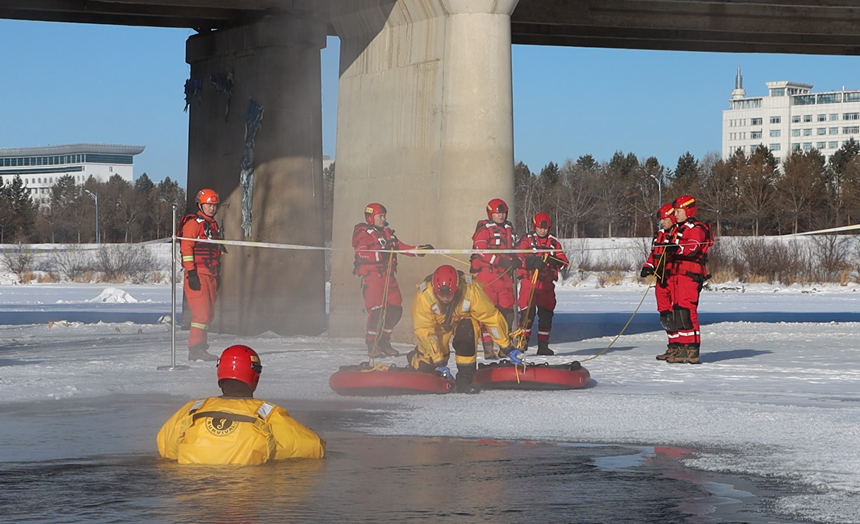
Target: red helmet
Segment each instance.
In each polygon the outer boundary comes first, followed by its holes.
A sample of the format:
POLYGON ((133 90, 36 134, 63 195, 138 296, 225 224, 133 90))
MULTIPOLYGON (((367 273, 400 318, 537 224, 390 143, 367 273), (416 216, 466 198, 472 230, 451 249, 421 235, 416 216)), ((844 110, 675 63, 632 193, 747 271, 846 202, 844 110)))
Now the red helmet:
POLYGON ((450 296, 456 293, 459 289, 459 276, 458 272, 453 266, 447 265, 441 265, 434 272, 432 278, 433 291, 438 296, 450 296))
POLYGON ((673 208, 682 208, 686 210, 686 214, 688 218, 694 217, 698 209, 698 204, 696 198, 691 195, 683 195, 676 198, 673 203, 673 208))
POLYGON ((542 228, 549 229, 552 224, 549 214, 543 212, 539 212, 534 215, 533 220, 533 228, 542 228))
POLYGON ((672 222, 675 222, 674 210, 674 206, 672 202, 664 204, 659 208, 659 219, 669 218, 672 219, 672 222))
POLYGON ((217 374, 219 385, 221 380, 228 379, 234 379, 243 382, 249 386, 252 392, 256 389, 262 368, 259 356, 254 350, 247 346, 243 345, 233 345, 224 350, 217 363, 217 374))
POLYGON ((196 200, 197 204, 220 204, 220 199, 218 193, 211 189, 201 189, 196 196, 196 200))
POLYGON ((508 213, 508 207, 505 201, 501 199, 496 198, 489 201, 487 205, 487 214, 489 219, 492 219, 492 213, 508 213))
POLYGON ((368 224, 373 224, 373 219, 375 215, 382 214, 387 214, 387 210, 382 204, 376 203, 369 203, 365 208, 365 219, 368 224))

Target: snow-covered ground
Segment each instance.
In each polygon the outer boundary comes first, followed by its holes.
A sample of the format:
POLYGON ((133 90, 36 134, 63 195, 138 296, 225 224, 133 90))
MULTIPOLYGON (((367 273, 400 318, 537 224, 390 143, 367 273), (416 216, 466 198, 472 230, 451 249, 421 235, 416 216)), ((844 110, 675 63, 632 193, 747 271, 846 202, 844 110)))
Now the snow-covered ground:
MULTIPOLYGON (((860 522, 860 351, 856 345, 860 326, 860 286, 783 288, 763 285, 724 284, 702 294, 702 365, 670 365, 653 358, 665 349, 665 336, 659 328, 652 292, 637 283, 601 289, 586 284, 560 287, 553 346, 559 355, 547 359, 558 363, 580 360, 590 371, 595 384, 586 390, 555 392, 484 391, 480 394, 359 399, 355 409, 389 411, 386 425, 356 428, 369 433, 597 443, 623 443, 682 446, 698 451, 684 463, 702 470, 779 478, 804 487, 780 499, 779 506, 785 513, 816 522, 860 522), (589 360, 608 346, 645 296, 645 300, 627 331, 604 354, 589 360)), ((100 285, 48 285, 0 286, 0 405, 22 409, 53 399, 165 393, 177 396, 177 407, 186 398, 217 394, 212 363, 191 363, 188 371, 161 371, 156 368, 171 363, 169 324, 137 322, 83 323, 70 319, 83 313, 95 315, 124 310, 157 318, 170 310, 170 286, 100 285), (43 313, 38 322, 16 325, 23 313, 43 313)), ((249 338, 212 335, 213 352, 234 343, 246 343, 260 351, 265 369, 257 396, 286 406, 299 400, 334 401, 341 399, 328 387, 328 377, 341 366, 363 361, 364 345, 360 338, 282 337, 269 333, 249 338)), ((129 452, 154 452, 154 432, 164 420, 139 421, 143 430, 124 441, 129 452)), ((0 451, 27 430, 0 425, 0 451)), ((55 447, 39 450, 39 457, 63 456, 61 440, 44 439, 55 447)), ((184 346, 186 332, 177 336, 177 364, 186 364, 184 346)), ((404 366, 404 357, 389 360, 404 366)))

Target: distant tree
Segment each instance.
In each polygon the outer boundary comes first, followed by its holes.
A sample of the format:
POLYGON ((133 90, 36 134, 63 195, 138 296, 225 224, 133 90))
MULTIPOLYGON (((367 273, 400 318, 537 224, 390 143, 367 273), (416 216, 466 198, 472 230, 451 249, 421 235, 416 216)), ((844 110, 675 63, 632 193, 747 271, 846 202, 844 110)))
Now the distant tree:
POLYGON ((37 208, 32 199, 29 188, 25 187, 20 175, 15 175, 10 183, 3 185, 3 206, 5 211, 0 235, 4 242, 28 242, 30 236, 34 229, 37 208))
POLYGON ((740 200, 743 206, 744 215, 752 220, 752 236, 759 236, 761 223, 771 213, 775 200, 776 162, 769 149, 759 146, 748 159, 739 177, 740 200))
POLYGON ((529 227, 529 218, 535 214, 540 203, 540 198, 537 177, 534 176, 526 164, 520 161, 516 164, 514 169, 515 187, 515 203, 516 215, 512 219, 516 231, 527 231, 529 227))
POLYGON ((825 160, 822 154, 815 148, 807 152, 792 151, 784 163, 784 174, 780 176, 776 182, 776 187, 780 205, 789 219, 793 233, 798 233, 801 221, 801 217, 813 207, 818 207, 825 202, 826 183, 825 170, 825 160))
POLYGON ((599 166, 589 154, 588 158, 580 157, 575 164, 570 159, 566 160, 560 169, 561 180, 562 204, 558 210, 559 217, 554 234, 564 237, 568 236, 576 238, 582 235, 582 228, 584 220, 591 215, 597 204, 596 183, 599 166))
POLYGON ((153 220, 154 234, 154 239, 159 239, 172 235, 173 207, 175 204, 177 208, 177 222, 182 216, 186 202, 186 192, 180 187, 178 183, 167 177, 157 184, 154 190, 150 200, 152 208, 151 215, 153 220))
POLYGON ((672 176, 672 182, 673 191, 677 194, 696 194, 701 188, 701 167, 697 159, 689 151, 679 157, 676 167, 672 176))
POLYGON ((713 230, 714 235, 723 234, 726 217, 734 217, 738 194, 737 184, 741 169, 746 165, 746 159, 742 152, 734 154, 727 162, 719 158, 719 153, 707 153, 703 159, 701 168, 702 180, 702 187, 699 197, 700 207, 703 212, 703 220, 708 221, 708 215, 712 216, 715 223, 713 230))

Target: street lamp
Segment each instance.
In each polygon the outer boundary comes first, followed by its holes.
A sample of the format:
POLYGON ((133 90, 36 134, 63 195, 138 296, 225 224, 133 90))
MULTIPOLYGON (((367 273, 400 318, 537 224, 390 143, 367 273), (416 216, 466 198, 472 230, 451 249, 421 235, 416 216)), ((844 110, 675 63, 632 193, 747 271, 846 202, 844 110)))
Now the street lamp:
POLYGON ((92 192, 88 190, 84 189, 84 192, 91 196, 94 200, 95 204, 95 243, 99 244, 99 217, 98 196, 98 192, 92 192))

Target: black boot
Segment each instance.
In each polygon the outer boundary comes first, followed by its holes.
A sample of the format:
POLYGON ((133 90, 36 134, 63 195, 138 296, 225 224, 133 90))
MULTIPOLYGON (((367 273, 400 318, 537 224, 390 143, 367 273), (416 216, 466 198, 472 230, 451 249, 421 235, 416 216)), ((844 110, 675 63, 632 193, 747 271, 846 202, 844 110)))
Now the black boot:
POLYGON ((484 360, 498 360, 499 358, 497 354, 494 349, 494 343, 490 342, 489 344, 483 344, 484 356, 484 360))
POLYGON ((378 346, 381 352, 386 356, 393 356, 395 357, 400 355, 399 351, 393 348, 388 337, 383 337, 378 341, 378 346))
POLYGON ((476 394, 480 392, 480 388, 472 383, 474 377, 473 372, 465 372, 461 370, 458 373, 456 377, 456 393, 476 394))
POLYGON ((543 355, 550 356, 555 354, 553 350, 548 347, 548 341, 538 341, 538 348, 537 355, 543 355))
POLYGON ((368 357, 372 359, 385 357, 385 355, 380 348, 378 344, 373 341, 368 341, 366 342, 368 350, 368 357))
POLYGON ((216 361, 220 358, 218 356, 210 354, 205 350, 209 347, 207 343, 202 343, 188 348, 188 361, 216 361))

